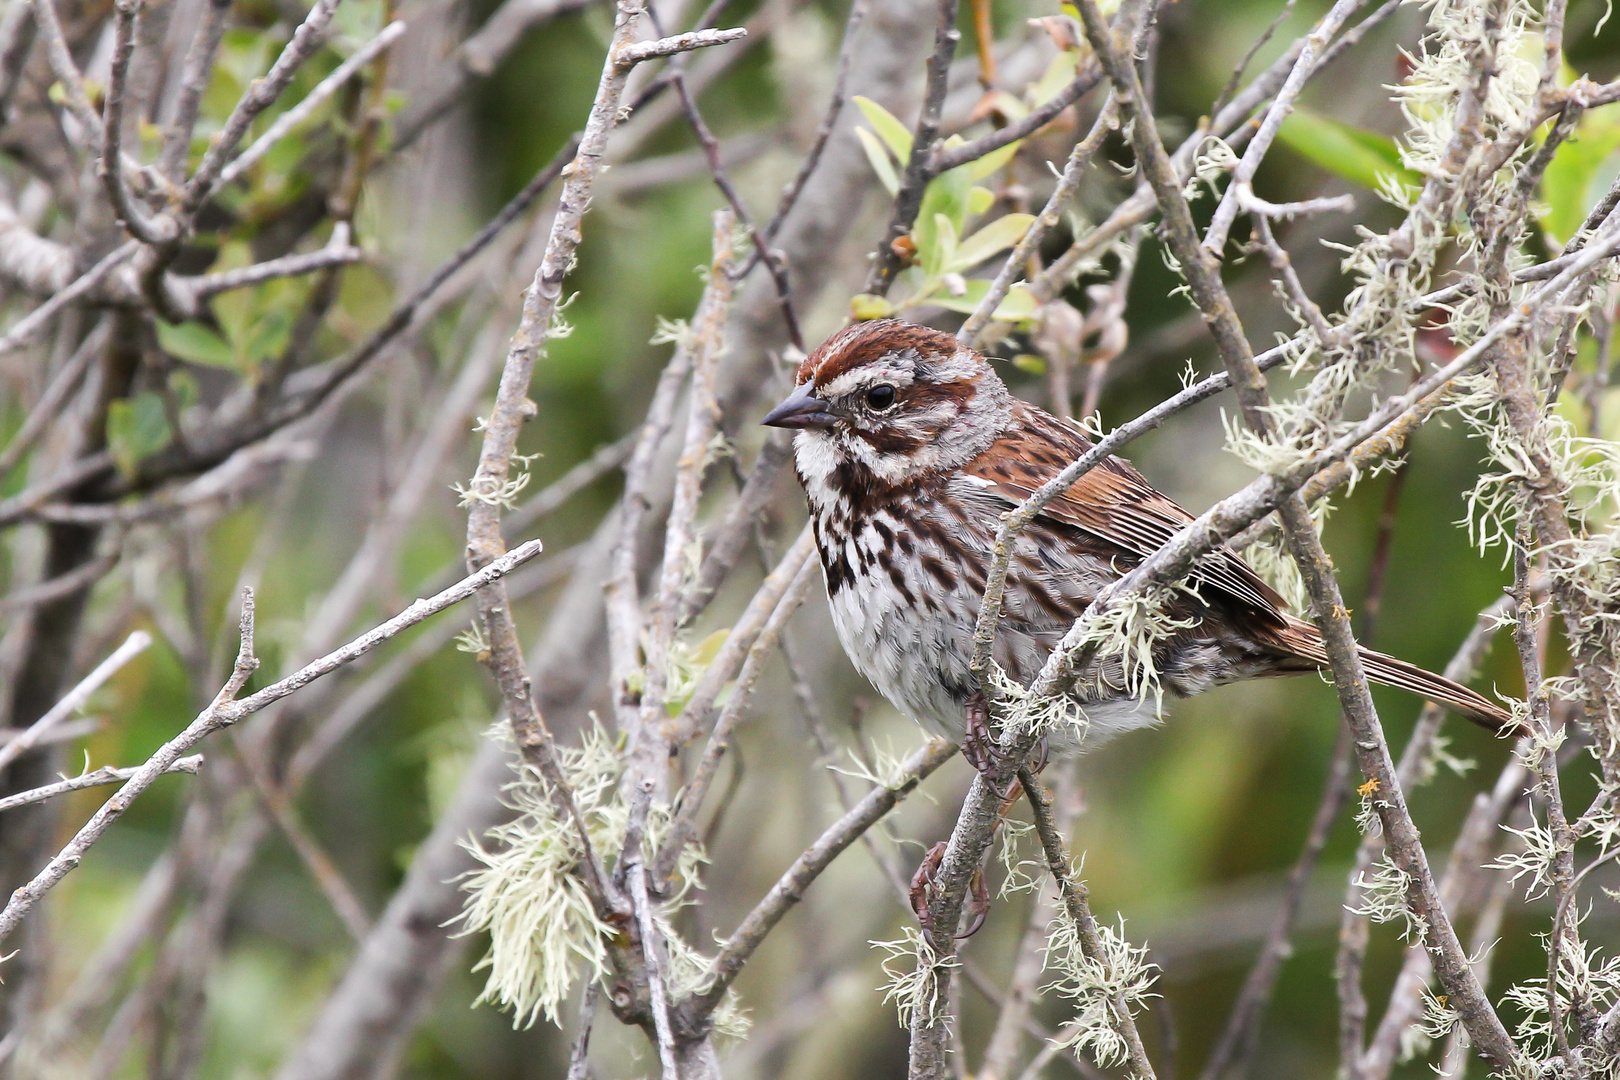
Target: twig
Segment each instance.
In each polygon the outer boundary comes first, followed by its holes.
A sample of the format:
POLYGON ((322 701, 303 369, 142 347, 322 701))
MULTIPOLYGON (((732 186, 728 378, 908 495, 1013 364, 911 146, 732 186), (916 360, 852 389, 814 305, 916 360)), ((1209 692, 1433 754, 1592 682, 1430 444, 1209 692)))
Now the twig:
POLYGON ((912 139, 912 150, 895 201, 892 218, 862 292, 882 295, 901 266, 900 256, 894 251, 894 243, 908 232, 919 210, 929 177, 928 165, 940 128, 941 111, 948 86, 949 69, 960 35, 955 26, 957 7, 955 0, 938 0, 934 48, 928 60, 924 99, 912 139))
POLYGON ((788 589, 779 600, 768 621, 751 646, 725 705, 710 732, 707 744, 691 779, 682 791, 677 811, 657 861, 660 881, 668 878, 684 848, 696 835, 696 820, 724 756, 729 748, 732 731, 749 701, 766 659, 775 648, 786 622, 803 601, 810 581, 813 561, 802 559, 788 589))
POLYGON ((1283 964, 1292 950, 1291 939, 1309 881, 1334 824, 1342 812, 1349 793, 1351 746, 1348 729, 1341 728, 1326 782, 1302 850, 1288 875, 1283 903, 1234 1004, 1216 1047, 1200 1074, 1200 1080, 1219 1080, 1227 1074, 1243 1077, 1255 1049, 1266 1006, 1270 1001, 1283 964))
MULTIPOLYGON (((986 1048, 980 1071, 981 1075, 994 1078, 1009 1077, 1019 1049, 1021 1040, 1031 1021, 1031 1008, 1040 996, 1039 983, 1045 967, 1045 946, 1049 925, 1056 913, 1055 901, 1057 889, 1055 881, 1049 891, 1045 886, 1034 889, 1030 909, 1007 988, 1000 1003, 995 1025, 986 1048)), ((1064 770, 1059 777, 1060 789, 1054 800, 1054 827, 1059 837, 1069 834, 1079 802, 1073 770, 1064 770)), ((1043 1035, 1041 1041, 1049 1046, 1052 1042, 1043 1035)))
MULTIPOLYGON (((138 241, 130 240, 104 256, 67 286, 55 292, 46 300, 10 327, 4 335, 0 335, 0 355, 14 351, 29 342, 51 317, 67 306, 93 290, 114 270, 142 248, 138 241)), ((39 0, 41 4, 49 0, 39 0)))
POLYGON ((190 285, 191 292, 198 301, 226 292, 249 287, 278 278, 300 276, 333 267, 351 264, 362 260, 366 255, 361 249, 348 246, 328 246, 311 252, 280 257, 237 269, 207 274, 191 280, 190 285))
POLYGON ((728 937, 710 966, 708 978, 702 988, 680 1006, 684 1019, 694 1022, 708 1016, 752 955, 772 929, 801 898, 808 887, 838 855, 956 753, 956 745, 936 738, 910 754, 900 767, 900 778, 893 787, 874 788, 802 853, 728 937))
POLYGON ((638 547, 642 521, 651 507, 650 476, 658 449, 673 422, 674 408, 692 358, 687 350, 677 345, 660 377, 626 465, 624 492, 619 505, 617 531, 608 580, 605 586, 613 701, 621 730, 633 731, 638 723, 630 682, 640 669, 641 610, 638 567, 638 547))
POLYGON ((579 1027, 570 1051, 569 1062, 565 1080, 588 1080, 588 1055, 599 985, 596 980, 588 980, 581 998, 579 1027))
POLYGON ((54 374, 37 401, 0 455, 0 478, 6 477, 60 413, 79 384, 93 358, 100 354, 105 345, 111 325, 103 320, 81 343, 68 360, 54 374))
POLYGON ((185 186, 179 209, 184 215, 191 216, 216 191, 227 166, 253 121, 280 97, 298 71, 324 44, 328 27, 340 0, 316 0, 265 76, 253 81, 248 90, 237 103, 217 134, 212 139, 197 168, 185 186))
POLYGON ((1267 214, 1257 213, 1253 219, 1253 228, 1259 246, 1275 272, 1285 298, 1298 311, 1299 316, 1315 335, 1322 347, 1330 347, 1338 342, 1339 338, 1316 303, 1309 297, 1287 252, 1275 238, 1267 214))
MULTIPOLYGON (((773 242, 819 163, 845 104, 850 71, 859 30, 868 12, 872 0, 853 0, 846 20, 837 63, 837 72, 829 102, 811 145, 794 177, 785 188, 776 211, 764 230, 766 249, 773 242)), ((751 269, 754 261, 763 256, 764 250, 757 246, 738 273, 746 273, 751 269)))
POLYGON ((238 763, 247 776, 258 803, 280 830, 308 874, 355 942, 364 942, 371 926, 370 917, 335 863, 299 818, 289 799, 287 790, 278 786, 268 777, 252 751, 239 745, 233 745, 238 763))
POLYGON ((664 760, 650 763, 648 777, 657 776, 654 794, 665 800, 670 748, 666 742, 670 728, 665 711, 669 653, 673 641, 703 483, 722 415, 716 393, 719 357, 723 347, 723 332, 732 293, 730 273, 733 219, 731 211, 721 210, 713 214, 708 276, 694 323, 676 347, 690 353, 691 379, 682 449, 676 468, 656 596, 642 628, 644 684, 640 701, 641 717, 631 734, 631 758, 644 751, 664 760))
MULTIPOLYGON (((1360 987, 1370 920, 1355 909, 1361 909, 1365 890, 1361 883, 1382 849, 1382 835, 1363 837, 1348 878, 1350 885, 1341 916, 1337 957, 1334 965, 1340 1005, 1340 1054, 1348 1069, 1360 1077, 1368 1064, 1362 1059, 1367 1003, 1360 987)), ((1472 677, 1501 624, 1502 617, 1512 611, 1512 600, 1505 596, 1483 610, 1443 671, 1446 678, 1462 683, 1472 677)), ((1421 770, 1431 754, 1446 711, 1436 706, 1427 704, 1420 714, 1397 765, 1397 776, 1404 789, 1416 784, 1421 770)), ((1483 813, 1477 803, 1474 812, 1483 813)))
POLYGON ((652 788, 649 780, 638 788, 631 810, 621 862, 636 921, 646 975, 663 1080, 680 1080, 665 980, 659 946, 660 937, 649 894, 642 848, 652 788))
POLYGON ((184 60, 180 78, 180 91, 160 155, 159 171, 171 184, 183 180, 189 156, 192 137, 217 55, 227 29, 232 6, 229 0, 208 0, 184 60))
POLYGON ((250 592, 244 596, 240 650, 231 678, 209 706, 180 733, 161 746, 90 819, 73 838, 33 879, 13 893, 0 915, 0 941, 10 934, 34 904, 76 867, 83 856, 130 804, 176 761, 210 733, 231 726, 348 663, 421 621, 476 594, 477 590, 505 576, 541 551, 540 541, 532 541, 517 548, 431 598, 417 601, 398 615, 276 683, 240 700, 236 696, 258 665, 253 650, 253 609, 250 592))
POLYGON ((762 633, 785 596, 799 578, 800 569, 812 556, 815 543, 808 523, 783 556, 776 569, 768 576, 732 628, 721 648, 699 679, 680 715, 668 725, 670 741, 677 745, 693 738, 709 723, 717 700, 727 684, 741 668, 749 651, 762 633))
POLYGON ((957 340, 975 346, 1011 287, 1015 277, 1028 266, 1031 254, 1036 253, 1048 232, 1060 223, 1062 209, 1073 196, 1083 175, 1106 138, 1117 124, 1117 109, 1111 96, 1086 136, 1075 145, 1053 191, 1044 207, 1004 261, 985 296, 957 333, 957 340))
POLYGON ((1102 72, 1095 64, 1087 62, 1077 73, 1074 79, 1053 97, 1020 119, 990 133, 951 149, 936 147, 928 163, 928 174, 930 178, 985 156, 1011 143, 1034 134, 1057 118, 1061 113, 1102 81, 1102 72))
POLYGON ((615 63, 621 70, 626 71, 638 64, 654 59, 728 43, 747 37, 747 30, 743 28, 709 29, 690 32, 650 41, 628 45, 616 54, 615 63))
POLYGON ((508 533, 522 533, 555 510, 577 493, 624 464, 635 444, 634 436, 626 436, 597 450, 589 457, 571 468, 535 495, 524 502, 504 518, 503 527, 508 533))
POLYGON ((35 13, 35 23, 46 45, 46 53, 53 73, 63 86, 64 96, 70 111, 81 127, 80 137, 92 145, 101 139, 101 121, 89 101, 82 75, 75 62, 65 38, 53 0, 30 0, 35 13))
MULTIPOLYGON (((1313 615, 1322 634, 1338 694, 1355 737, 1361 770, 1387 793, 1378 806, 1393 859, 1411 881, 1408 902, 1425 922, 1425 939, 1435 954, 1435 969, 1481 1053, 1498 1070, 1511 1068, 1516 1056, 1512 1041, 1475 977, 1440 900, 1417 829, 1406 808, 1370 694, 1338 586, 1305 504, 1296 492, 1281 500, 1278 507, 1292 554, 1312 599, 1313 615)), ((1211 328, 1240 399, 1247 425, 1262 436, 1272 431, 1266 388, 1206 244, 1200 247, 1191 214, 1145 104, 1135 68, 1122 54, 1094 0, 1077 0, 1086 32, 1131 121, 1138 162, 1155 192, 1169 235, 1169 242, 1195 299, 1211 328)), ((1283 108, 1271 110, 1279 125, 1283 108)), ((1339 0, 1335 12, 1355 0, 1339 0)))
POLYGON ((677 625, 686 626, 704 610, 730 574, 743 550, 755 535, 759 519, 776 493, 776 485, 783 467, 792 456, 792 433, 773 428, 765 440, 739 496, 718 528, 711 531, 711 544, 696 577, 683 594, 677 625))
MULTIPOLYGON (((126 781, 135 774, 136 768, 118 768, 109 766, 99 768, 59 782, 0 798, 0 812, 24 805, 45 801, 58 795, 126 781)), ((171 764, 166 772, 196 774, 205 760, 201 754, 180 758, 171 764)))
MULTIPOLYGON (((1084 953, 1093 963, 1108 964, 1108 957, 1089 907, 1087 887, 1073 876, 1070 860, 1052 816, 1052 794, 1027 767, 1019 767, 1018 776, 1024 789, 1047 862, 1047 867, 1058 887, 1067 916, 1076 926, 1084 953)), ((1133 1075, 1141 1080, 1153 1080, 1155 1072, 1148 1059, 1128 1004, 1117 992, 1110 1001, 1111 1024, 1126 1044, 1129 1066, 1133 1075)))
POLYGON ((98 169, 110 202, 119 221, 133 237, 149 245, 171 242, 180 232, 177 223, 168 215, 150 216, 133 201, 124 178, 122 155, 124 107, 129 69, 135 46, 135 26, 142 0, 115 0, 115 39, 103 115, 101 156, 98 169))
POLYGON ((68 572, 30 586, 15 589, 0 598, 0 613, 14 615, 68 596, 97 582, 119 563, 122 554, 115 543, 114 550, 88 561, 68 572))
MULTIPOLYGON (((771 277, 791 345, 801 352, 805 351, 805 342, 793 304, 786 266, 780 254, 770 249, 768 238, 761 233, 733 184, 722 160, 720 143, 704 120, 689 89, 683 72, 676 70, 670 76, 690 125, 705 153, 715 185, 726 199, 736 219, 748 233, 755 253, 762 258, 771 277)), ((723 270, 729 275, 734 273, 729 265, 723 270)), ((740 279, 743 274, 739 270, 735 276, 740 279)))
POLYGON ((1291 112, 1307 81, 1317 68, 1325 49, 1354 12, 1363 7, 1367 0, 1336 0, 1335 4, 1303 40, 1303 45, 1284 84, 1278 92, 1233 173, 1230 184, 1215 212, 1203 241, 1204 249, 1218 256, 1224 247, 1229 230, 1240 208, 1253 210, 1263 204, 1258 199, 1246 206, 1242 205, 1246 196, 1252 196, 1252 181, 1261 162, 1269 150, 1283 121, 1291 112))
MULTIPOLYGON (((528 413, 527 387, 561 301, 562 283, 572 266, 590 196, 612 130, 619 118, 620 103, 630 71, 642 60, 732 40, 742 35, 731 31, 705 32, 666 39, 638 49, 633 42, 634 25, 641 11, 631 0, 621 0, 598 87, 573 163, 568 170, 542 260, 524 297, 522 314, 504 365, 495 407, 485 427, 478 468, 469 488, 474 495, 468 515, 467 550, 469 566, 486 565, 505 548, 500 519, 519 433, 528 413)), ((496 587, 479 596, 479 613, 490 643, 489 666, 501 690, 516 741, 526 760, 537 767, 560 814, 572 822, 585 854, 585 873, 594 903, 611 911, 622 907, 603 870, 558 761, 552 737, 535 705, 517 632, 503 588, 496 587)))
POLYGON ((50 732, 51 728, 81 708, 95 692, 115 674, 152 644, 152 636, 142 629, 131 633, 119 648, 99 664, 57 703, 32 724, 0 748, 0 769, 3 769, 36 745, 50 732))
POLYGON ((227 186, 251 168, 269 152, 277 142, 301 124, 326 100, 403 35, 407 23, 395 20, 363 45, 320 82, 296 105, 282 113, 248 148, 222 168, 218 177, 212 184, 211 192, 216 192, 227 186))
POLYGON ((431 89, 413 100, 399 117, 391 150, 396 154, 410 147, 426 131, 441 118, 481 79, 493 74, 501 62, 524 38, 529 29, 549 19, 586 6, 595 0, 504 0, 476 31, 464 41, 427 81, 431 89))

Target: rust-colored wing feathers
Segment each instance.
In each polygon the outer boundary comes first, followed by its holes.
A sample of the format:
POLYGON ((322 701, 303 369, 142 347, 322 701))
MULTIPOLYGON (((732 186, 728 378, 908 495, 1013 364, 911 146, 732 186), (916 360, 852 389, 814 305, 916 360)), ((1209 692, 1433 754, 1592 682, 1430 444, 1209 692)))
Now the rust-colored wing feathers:
MULTIPOLYGON (((1128 463, 1113 457, 1080 478, 1067 492, 1048 503, 1043 516, 1080 529, 1134 556, 1133 565, 1156 551, 1194 517, 1151 485, 1128 463)), ((991 483, 997 494, 1017 504, 1094 445, 1070 425, 1028 406, 1019 410, 1021 422, 966 468, 969 473, 991 483)), ((1213 587, 1281 627, 1285 601, 1237 556, 1222 549, 1206 558, 1192 577, 1198 585, 1213 587)))
MULTIPOLYGON (((1083 476, 1067 492, 1048 503, 1042 515, 1080 530, 1125 553, 1134 565, 1162 546, 1194 517, 1156 489, 1126 461, 1112 457, 1083 476)), ((1031 406, 1018 409, 1018 423, 965 470, 1012 504, 1021 502, 1094 445, 1071 426, 1031 406)), ((1205 558, 1191 576, 1207 601, 1216 599, 1211 590, 1250 609, 1267 624, 1268 646, 1323 670, 1329 662, 1320 634, 1314 627, 1287 613, 1284 599, 1235 553, 1222 549, 1205 558)), ((1496 732, 1518 732, 1510 714, 1474 691, 1414 665, 1362 647, 1359 652, 1369 679, 1408 691, 1449 708, 1496 732)))

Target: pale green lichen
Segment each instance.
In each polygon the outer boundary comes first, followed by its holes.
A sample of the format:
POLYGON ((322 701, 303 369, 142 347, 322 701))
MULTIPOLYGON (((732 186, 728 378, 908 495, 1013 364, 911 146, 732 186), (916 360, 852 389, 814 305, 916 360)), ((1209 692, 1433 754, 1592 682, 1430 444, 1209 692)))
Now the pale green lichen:
POLYGON ((880 965, 886 979, 879 988, 884 992, 883 1000, 896 1006, 899 1024, 908 1028, 918 1015, 931 1024, 942 1019, 947 1006, 940 991, 944 981, 940 976, 961 963, 955 955, 941 958, 918 929, 910 925, 903 927, 900 939, 868 942, 872 946, 886 954, 880 965))
POLYGON ((1129 1015, 1147 1006, 1159 969, 1147 959, 1147 947, 1132 945, 1124 936, 1123 918, 1117 928, 1100 923, 1096 928, 1100 946, 1098 955, 1087 955, 1076 923, 1063 912, 1049 926, 1045 954, 1047 970, 1057 976, 1045 989, 1073 1001, 1077 1012, 1055 1041, 1058 1045, 1090 1052, 1099 1067, 1108 1068, 1126 1061, 1129 1047, 1121 1031, 1121 1008, 1129 1015))
MULTIPOLYGON (((578 977, 597 979, 607 974, 607 942, 618 932, 599 917, 577 872, 584 854, 573 823, 558 816, 539 770, 520 760, 516 778, 504 790, 505 801, 517 812, 514 818, 466 846, 482 866, 465 877, 466 900, 461 933, 489 932, 491 948, 473 969, 489 971, 479 1000, 511 1011, 517 1027, 530 1027, 541 1015, 554 1024, 578 977)), ((592 845, 610 868, 623 847, 630 813, 619 792, 623 763, 615 738, 593 725, 577 748, 559 747, 557 754, 592 845)), ((676 867, 672 883, 675 894, 654 914, 665 931, 671 963, 671 991, 683 994, 702 978, 707 963, 668 927, 664 919, 699 886, 703 852, 695 846, 686 847, 676 867)), ((643 852, 650 857, 670 831, 670 808, 661 804, 649 808, 643 852)), ((730 1030, 742 1022, 733 1002, 722 1006, 730 1030)), ((496 728, 495 737, 510 739, 510 730, 504 723, 496 728)))

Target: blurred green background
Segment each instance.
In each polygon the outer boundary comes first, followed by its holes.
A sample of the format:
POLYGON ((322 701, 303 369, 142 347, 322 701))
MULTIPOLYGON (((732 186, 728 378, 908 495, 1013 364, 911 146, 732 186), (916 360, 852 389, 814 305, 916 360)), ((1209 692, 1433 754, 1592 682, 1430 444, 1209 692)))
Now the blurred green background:
MULTIPOLYGON (((1333 691, 1316 678, 1231 688, 1173 705, 1164 727, 1122 738, 1078 762, 1085 809, 1073 832, 1100 919, 1124 914, 1128 933, 1161 963, 1162 1020, 1144 1024, 1169 1076, 1193 1076, 1217 1035, 1277 903, 1324 783, 1338 724, 1333 691)), ((534 378, 539 420, 525 434, 536 490, 637 424, 669 347, 648 345, 658 317, 688 317, 700 291, 717 191, 701 176, 597 198, 570 288, 572 335, 551 345, 534 378)), ((896 936, 906 915, 861 848, 849 850, 775 936, 740 984, 759 1042, 736 1052, 739 1075, 829 1079, 904 1075, 905 1037, 878 993, 880 956, 865 941, 896 936)), ((298 804, 302 817, 373 913, 386 901, 496 710, 487 676, 468 656, 447 647, 419 667, 324 765, 298 804)), ((448 251, 517 191, 585 117, 611 21, 598 2, 533 29, 455 120, 464 169, 453 199, 419 202, 401 159, 368 186, 360 233, 387 253, 399 215, 427 216, 432 250, 448 251)), ((202 1077, 265 1077, 296 1041, 351 953, 350 938, 278 836, 265 845, 230 913, 223 958, 207 984, 208 1034, 202 1077)), ((1375 645, 1437 670, 1508 579, 1497 553, 1478 554, 1460 525, 1478 451, 1460 427, 1433 423, 1411 445, 1375 645)), ((320 458, 304 467, 286 537, 264 553, 259 592, 261 654, 273 673, 303 617, 347 559, 389 483, 387 429, 404 388, 372 386, 347 405, 320 458)), ((713 900, 690 929, 698 942, 726 929, 835 812, 831 791, 780 671, 769 673, 739 739, 747 774, 711 851, 713 900)), ((702 94, 705 117, 725 142, 763 133, 768 147, 733 169, 745 196, 763 218, 798 157, 785 132, 812 125, 821 110, 845 6, 796 3, 702 94)), ((1333 961, 1343 883, 1358 837, 1348 817, 1336 824, 1261 1037, 1254 1076, 1330 1077, 1337 1063, 1333 961)), ((568 1037, 543 1023, 515 1032, 507 1015, 472 1003, 482 981, 468 970, 484 944, 473 939, 410 1048, 406 1077, 561 1077, 568 1037)), ((187 779, 164 779, 54 895, 49 913, 63 981, 121 919, 148 864, 171 840, 187 779)), ((1164 5, 1156 93, 1167 138, 1191 130, 1280 5, 1246 0, 1180 0, 1164 5)), ((1150 236, 1129 296, 1130 345, 1102 395, 1101 418, 1110 427, 1177 390, 1183 369, 1212 370, 1212 352, 1150 236)), ((93 764, 138 762, 195 711, 197 690, 161 634, 159 643, 98 696, 91 712, 112 719, 85 745, 93 764)), ((1401 79, 1400 49, 1414 49, 1424 12, 1408 5, 1309 89, 1306 105, 1344 122, 1394 135, 1399 120, 1385 87, 1401 79)), ((1246 481, 1245 469, 1222 453, 1219 399, 1186 413, 1127 452, 1154 482, 1195 512, 1246 481)), ((816 690, 839 738, 852 739, 847 717, 864 701, 868 735, 900 751, 919 736, 850 671, 834 644, 818 588, 795 624, 800 640, 814 644, 816 690)), ((1464 777, 1444 773, 1411 799, 1432 852, 1443 851, 1479 787, 1503 762, 1507 747, 1452 719, 1453 752, 1479 764, 1464 777)), ((1341 500, 1325 535, 1352 605, 1361 605, 1389 476, 1367 478, 1341 500)), ((233 589, 268 514, 265 498, 234 509, 208 533, 204 611, 228 635, 233 589)), ((1284 236, 1315 295, 1330 302, 1348 288, 1323 240, 1352 241, 1356 222, 1384 229, 1395 213, 1360 189, 1357 213, 1303 222, 1284 236)), ((460 555, 464 519, 446 485, 413 528, 400 565, 398 599, 460 555)), ((907 865, 949 828, 969 774, 953 761, 897 817, 907 865)), ((1256 187, 1276 201, 1354 189, 1286 146, 1270 154, 1256 187)), ((586 540, 617 494, 617 476, 598 481, 536 527, 552 552, 586 540)), ((1571 10, 1570 56, 1600 79, 1620 69, 1620 25, 1593 36, 1602 0, 1577 0, 1571 10)), ((1537 974, 1546 960, 1527 928, 1544 915, 1511 904, 1492 987, 1537 974)), ((1288 323, 1257 266, 1243 264, 1229 275, 1254 341, 1265 344, 1288 323)), ((1004 980, 1027 898, 999 902, 966 955, 1004 980)), ((604 1017, 597 1030, 599 1076, 635 1076, 657 1070, 640 1036, 604 1017)), ((409 362, 420 385, 452 363, 472 332, 448 313, 409 362)), ((384 309, 361 285, 392 291, 412 271, 386 262, 351 274, 355 325, 372 325, 384 309)), ((1376 1013, 1402 955, 1393 927, 1374 927, 1366 987, 1376 1013)), ((1041 0, 996 0, 997 40, 1010 47, 1035 35, 1024 20, 1056 12, 1041 0)), ((812 344, 838 324, 852 289, 841 283, 807 313, 812 344)), ((876 183, 849 228, 868 249, 878 238, 888 205, 876 183)), ((1420 708, 1413 697, 1379 691, 1381 712, 1397 746, 1420 708)), ((1267 62, 1328 6, 1303 0, 1255 62, 1267 62)), ((1519 692, 1516 660, 1499 641, 1477 685, 1519 692)), ((680 122, 648 136, 640 155, 681 154, 697 145, 680 122)), ((1125 193, 1127 180, 1099 175, 1080 200, 1095 217, 1125 193)), ((968 1045, 980 1045, 994 1011, 965 991, 968 1045)), ((773 534, 788 539, 801 519, 794 492, 784 485, 773 534)), ((98 792, 68 799, 59 822, 64 835, 99 804, 98 792)), ((751 585, 735 584, 699 630, 726 625, 751 585)), ((555 590, 523 603, 519 625, 537 630, 555 590)), ((760 13, 755 0, 735 0, 718 21, 732 26, 760 13)), ((1614 913, 1599 907, 1588 926, 1598 940, 1614 940, 1614 913)), ((760 434, 748 423, 735 431, 740 460, 750 461, 760 434)), ((1041 402, 1042 381, 1006 366, 1015 388, 1041 402)), ((477 446, 470 432, 456 458, 454 475, 470 475, 477 446)), ((475 27, 494 5, 458 4, 456 18, 475 27)), ((1064 1020, 1062 1001, 1039 1007, 1049 1027, 1064 1020)), ((1592 792, 1572 782, 1565 797, 1582 806, 1592 792)), ((132 1054, 117 1074, 146 1075, 132 1054)), ((97 610, 114 610, 120 598, 102 592, 97 610)), ((512 326, 510 295, 494 310, 512 326)), ((1418 1061, 1396 1075, 1429 1075, 1418 1061)))

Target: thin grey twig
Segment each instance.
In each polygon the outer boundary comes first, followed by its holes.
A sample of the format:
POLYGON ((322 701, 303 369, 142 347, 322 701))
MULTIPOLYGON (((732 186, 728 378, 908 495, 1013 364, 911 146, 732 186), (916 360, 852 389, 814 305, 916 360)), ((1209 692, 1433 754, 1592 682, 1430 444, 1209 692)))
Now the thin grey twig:
MULTIPOLYGON (((853 0, 845 24, 839 52, 837 72, 829 102, 811 145, 794 177, 785 188, 776 211, 764 230, 766 246, 773 242, 817 166, 841 114, 846 99, 849 76, 859 29, 868 12, 871 0, 853 0)), ((751 269, 754 260, 763 256, 764 251, 757 246, 749 259, 738 271, 744 273, 751 269)))
POLYGON ((565 1080, 588 1080, 588 1057, 599 984, 595 979, 587 981, 581 998, 579 1027, 570 1051, 569 1062, 565 1080))
POLYGON ((117 218, 132 236, 148 245, 168 243, 178 235, 179 227, 168 215, 151 216, 133 201, 124 177, 122 146, 125 98, 128 90, 128 74, 135 47, 135 25, 143 0, 115 0, 115 40, 104 107, 101 154, 98 169, 104 187, 117 218))
POLYGON ((894 249, 894 243, 908 232, 920 208, 925 189, 930 179, 929 163, 940 128, 942 106, 947 91, 950 66, 961 33, 956 29, 957 3, 953 0, 938 0, 934 48, 928 60, 924 99, 912 138, 912 149, 895 201, 893 215, 862 292, 882 294, 902 265, 894 249))
POLYGON ((1003 262, 984 297, 956 334, 957 340, 975 346, 1010 289, 1016 276, 1028 267, 1031 254, 1037 252, 1047 233, 1061 222, 1061 210, 1073 196, 1083 175, 1102 144, 1117 122, 1117 109, 1111 96, 1085 137, 1076 144, 1046 204, 1003 262))
POLYGON ((709 1015, 751 956, 773 928, 802 897, 807 888, 837 856, 957 752, 955 744, 935 738, 914 752, 900 765, 898 781, 891 787, 879 787, 869 792, 801 854, 729 936, 710 965, 708 978, 702 988, 681 1005, 681 1012, 694 1021, 709 1015))
POLYGON ((306 94, 296 105, 279 115, 272 124, 239 155, 223 167, 210 190, 216 192, 231 183, 251 168, 283 138, 306 120, 318 107, 403 35, 407 23, 395 20, 363 45, 306 94))
POLYGON ((244 597, 239 656, 231 678, 209 706, 180 733, 160 747, 89 820, 68 843, 34 878, 14 892, 0 915, 0 941, 11 934, 33 905, 78 865, 87 851, 150 785, 201 740, 216 731, 235 724, 348 663, 421 621, 466 599, 540 553, 541 542, 531 540, 429 599, 418 600, 398 615, 281 680, 243 699, 235 697, 259 665, 253 650, 253 608, 250 590, 244 597))
POLYGON ((53 727, 83 707, 90 697, 115 674, 151 645, 153 637, 143 629, 131 633, 125 641, 66 694, 60 701, 26 729, 15 736, 0 749, 0 771, 40 742, 53 727))
MULTIPOLYGON (((136 771, 134 767, 122 768, 104 766, 97 769, 48 785, 0 798, 0 813, 20 806, 41 802, 60 795, 90 788, 124 782, 133 777, 136 771)), ((178 759, 170 765, 167 771, 173 773, 197 774, 204 760, 203 755, 198 754, 178 759)))
POLYGON ((114 249, 65 287, 55 292, 46 300, 10 327, 4 335, 0 335, 0 357, 26 345, 51 317, 64 308, 92 291, 113 271, 141 249, 139 241, 131 240, 114 249))
POLYGON ((315 251, 276 258, 237 269, 206 274, 191 280, 190 287, 195 297, 199 300, 280 278, 300 276, 332 267, 355 263, 365 258, 365 253, 359 248, 344 245, 324 247, 315 251))
POLYGON ((1348 20, 1368 0, 1336 0, 1335 4, 1303 40, 1303 45, 1284 84, 1277 93, 1233 173, 1230 184, 1215 212, 1203 241, 1204 249, 1218 255, 1224 247, 1229 230, 1239 210, 1259 206, 1259 199, 1244 207, 1244 197, 1252 195, 1252 180, 1283 122, 1291 112, 1306 83, 1317 68, 1328 45, 1348 20))
MULTIPOLYGON (((1088 961, 1106 966, 1111 962, 1089 908, 1088 891, 1084 883, 1076 879, 1071 870, 1071 862, 1053 818, 1051 793, 1028 767, 1020 767, 1018 776, 1025 792, 1050 873, 1057 884, 1066 914, 1077 928, 1082 948, 1088 961)), ((1153 1080, 1156 1074, 1148 1058, 1128 1003, 1117 991, 1110 1000, 1110 1024, 1125 1042, 1129 1067, 1133 1075, 1141 1080, 1153 1080)))

